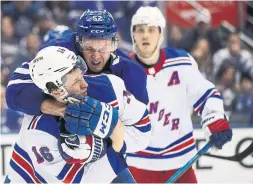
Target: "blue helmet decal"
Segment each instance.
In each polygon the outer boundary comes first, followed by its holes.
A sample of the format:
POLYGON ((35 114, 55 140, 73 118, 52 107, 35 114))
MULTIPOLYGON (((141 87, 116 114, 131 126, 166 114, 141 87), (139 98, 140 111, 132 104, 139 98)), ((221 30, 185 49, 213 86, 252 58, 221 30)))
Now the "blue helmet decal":
POLYGON ((99 39, 108 38, 112 38, 116 37, 117 33, 117 26, 111 14, 106 10, 91 10, 87 9, 82 15, 77 25, 77 36, 82 37, 92 38, 99 39))

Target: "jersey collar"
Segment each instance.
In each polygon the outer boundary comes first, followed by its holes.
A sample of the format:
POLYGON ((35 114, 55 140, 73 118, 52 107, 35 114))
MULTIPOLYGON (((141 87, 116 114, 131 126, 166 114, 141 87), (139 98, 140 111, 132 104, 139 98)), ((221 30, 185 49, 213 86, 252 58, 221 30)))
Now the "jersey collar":
POLYGON ((144 70, 147 75, 154 75, 155 77, 156 73, 157 73, 162 69, 163 65, 165 62, 166 58, 166 54, 164 50, 162 49, 160 49, 160 55, 158 60, 157 63, 151 66, 146 65, 141 62, 136 54, 133 52, 130 53, 129 56, 131 59, 137 62, 142 66, 144 70))

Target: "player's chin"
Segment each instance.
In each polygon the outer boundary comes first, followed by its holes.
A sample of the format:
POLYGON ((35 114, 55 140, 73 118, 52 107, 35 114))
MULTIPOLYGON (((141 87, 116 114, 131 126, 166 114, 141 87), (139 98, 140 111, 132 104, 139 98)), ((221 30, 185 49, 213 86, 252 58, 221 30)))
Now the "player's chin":
POLYGON ((98 64, 93 65, 95 64, 92 64, 92 66, 90 68, 92 71, 97 73, 101 72, 104 66, 102 62, 98 64))

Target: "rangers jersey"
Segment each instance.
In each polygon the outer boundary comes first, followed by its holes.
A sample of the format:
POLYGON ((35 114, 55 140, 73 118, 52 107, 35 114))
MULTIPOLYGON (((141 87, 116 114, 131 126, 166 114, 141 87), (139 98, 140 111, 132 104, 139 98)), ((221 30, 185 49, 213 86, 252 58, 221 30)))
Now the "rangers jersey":
POLYGON ((147 75, 147 88, 150 101, 148 105, 152 127, 152 137, 149 146, 145 149, 135 153, 131 153, 127 155, 127 159, 128 165, 141 169, 157 171, 177 169, 181 167, 191 158, 195 155, 196 149, 191 118, 192 110, 193 108, 195 113, 202 117, 212 112, 220 112, 224 113, 222 100, 220 94, 213 84, 205 79, 201 74, 195 61, 189 54, 182 50, 166 48, 168 49, 161 49, 159 61, 153 66, 149 67, 140 63, 137 56, 132 53, 130 56, 140 64, 144 69, 147 75))
MULTIPOLYGON (((57 142, 60 134, 59 127, 59 123, 56 116, 44 115, 25 115, 20 133, 12 154, 8 176, 9 179, 13 182, 18 182, 35 183, 40 182, 44 183, 48 182, 52 183, 59 182, 69 183, 92 182, 104 182, 108 183, 112 181, 118 173, 127 166, 123 164, 118 164, 116 152, 110 151, 96 162, 85 165, 79 164, 69 164, 62 158, 58 149, 57 142)), ((85 76, 85 79, 88 84, 88 95, 99 100, 109 104, 118 109, 119 113, 119 119, 125 126, 124 148, 126 152, 135 152, 143 149, 149 145, 151 125, 149 120, 149 116, 146 105, 136 100, 134 96, 125 89, 124 82, 119 78, 113 75, 101 75, 97 76, 85 76)))

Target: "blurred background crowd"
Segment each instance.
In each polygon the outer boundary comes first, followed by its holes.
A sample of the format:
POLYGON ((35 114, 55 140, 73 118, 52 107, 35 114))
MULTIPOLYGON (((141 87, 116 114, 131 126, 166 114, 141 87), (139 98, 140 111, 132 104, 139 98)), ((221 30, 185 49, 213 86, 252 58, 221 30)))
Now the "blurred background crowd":
MULTIPOLYGON (((16 68, 22 63, 32 58, 43 43, 43 38, 47 31, 59 25, 67 25, 75 32, 75 24, 85 9, 106 9, 111 12, 114 18, 117 23, 120 37, 120 48, 127 52, 131 51, 130 25, 132 16, 140 6, 150 5, 151 6, 158 6, 163 11, 167 21, 167 32, 164 47, 173 47, 185 49, 194 57, 198 64, 200 71, 206 78, 214 83, 221 92, 224 102, 225 109, 230 118, 230 122, 240 125, 253 126, 253 26, 253 2, 236 2, 224 1, 220 2, 216 1, 212 2, 191 2, 181 1, 182 2, 131 1, 64 1, 1 1, 1 112, 1 133, 7 133, 18 132, 22 118, 22 114, 7 108, 5 100, 5 92, 10 76, 16 68)), ((196 118, 194 122, 200 122, 196 118)))

